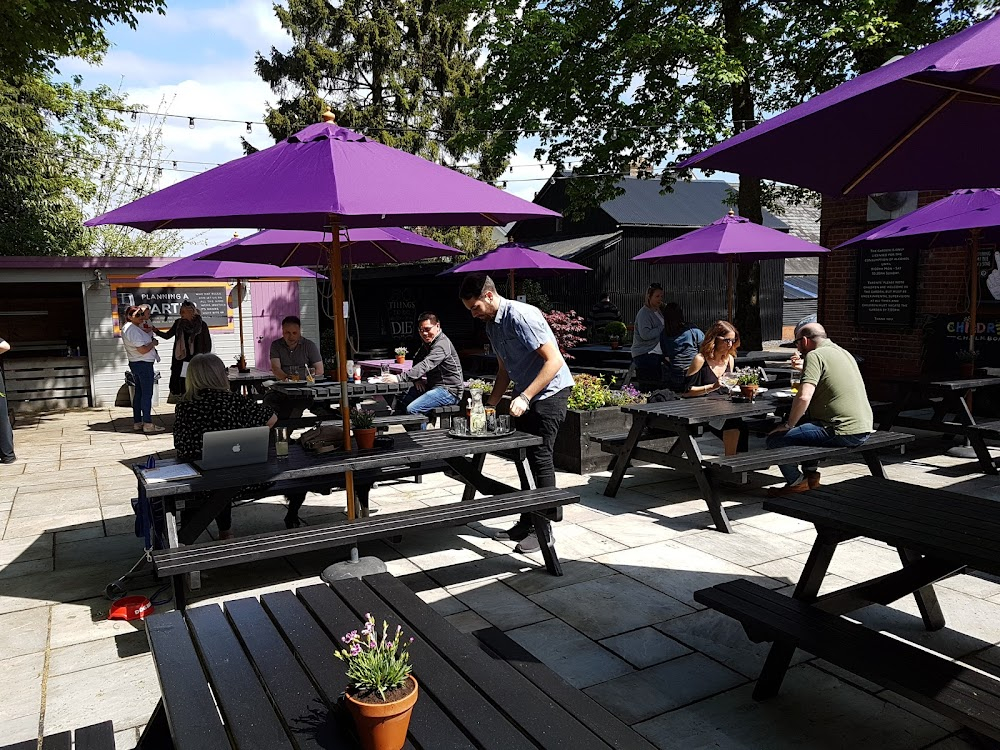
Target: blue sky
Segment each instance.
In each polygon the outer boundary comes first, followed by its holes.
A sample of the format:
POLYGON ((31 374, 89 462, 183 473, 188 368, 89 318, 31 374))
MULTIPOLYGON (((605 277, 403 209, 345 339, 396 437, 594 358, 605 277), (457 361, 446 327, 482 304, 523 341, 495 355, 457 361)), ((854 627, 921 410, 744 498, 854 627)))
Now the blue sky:
MULTIPOLYGON (((114 46, 96 67, 76 59, 62 60, 59 66, 62 75, 82 74, 88 88, 102 83, 128 94, 129 100, 155 110, 162 100, 171 114, 234 119, 239 123, 214 123, 196 120, 194 129, 190 129, 186 120, 170 119, 164 129, 165 157, 179 160, 178 169, 208 169, 203 165, 187 164, 183 161, 221 163, 242 155, 240 137, 244 136, 259 148, 273 144, 263 125, 255 125, 248 136, 243 120, 262 121, 268 103, 277 98, 252 70, 256 52, 289 48, 290 41, 275 17, 271 0, 169 0, 166 15, 143 15, 135 31, 126 26, 111 27, 107 35, 114 46)), ((511 178, 539 178, 530 182, 509 182, 509 190, 530 200, 551 172, 550 168, 541 169, 517 168, 511 178)), ((190 253, 233 236, 230 230, 215 230, 207 233, 191 233, 190 253)), ((524 143, 510 161, 514 164, 534 164, 533 143, 524 143)), ((167 168, 162 175, 161 187, 190 176, 167 168)))

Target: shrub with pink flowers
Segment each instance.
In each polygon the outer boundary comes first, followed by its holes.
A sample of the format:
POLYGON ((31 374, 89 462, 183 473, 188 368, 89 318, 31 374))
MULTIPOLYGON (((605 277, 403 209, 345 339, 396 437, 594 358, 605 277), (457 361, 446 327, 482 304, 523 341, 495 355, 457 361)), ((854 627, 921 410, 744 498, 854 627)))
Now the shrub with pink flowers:
POLYGON ((335 652, 335 656, 346 663, 346 672, 351 689, 361 696, 376 693, 384 700, 386 692, 403 685, 412 671, 407 648, 414 638, 403 639, 401 626, 397 626, 393 637, 389 638, 389 625, 384 620, 380 637, 377 633, 375 619, 369 612, 366 616, 366 623, 362 629, 352 631, 341 638, 346 647, 335 652))
POLYGON ((578 335, 587 329, 583 318, 573 310, 566 313, 555 310, 548 312, 543 314, 553 331, 560 351, 564 358, 568 360, 573 359, 572 355, 568 354, 568 350, 587 341, 585 337, 578 335))

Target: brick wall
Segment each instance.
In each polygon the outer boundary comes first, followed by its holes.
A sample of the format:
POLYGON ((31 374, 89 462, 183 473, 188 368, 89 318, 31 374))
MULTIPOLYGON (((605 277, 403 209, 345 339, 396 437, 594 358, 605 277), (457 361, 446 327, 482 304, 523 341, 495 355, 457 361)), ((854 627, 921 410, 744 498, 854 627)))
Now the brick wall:
MULTIPOLYGON (((924 361, 922 327, 930 316, 965 312, 968 307, 968 252, 964 247, 923 249, 919 256, 915 325, 911 329, 855 325, 857 250, 842 250, 830 253, 820 258, 818 318, 833 340, 864 359, 864 373, 872 386, 870 394, 877 397, 885 391, 876 384, 879 379, 890 377, 915 377, 936 365, 924 361)), ((866 220, 867 197, 843 199, 823 199, 821 218, 821 244, 831 248, 875 226, 866 220)), ((920 193, 919 200, 920 207, 943 197, 944 193, 920 193)))

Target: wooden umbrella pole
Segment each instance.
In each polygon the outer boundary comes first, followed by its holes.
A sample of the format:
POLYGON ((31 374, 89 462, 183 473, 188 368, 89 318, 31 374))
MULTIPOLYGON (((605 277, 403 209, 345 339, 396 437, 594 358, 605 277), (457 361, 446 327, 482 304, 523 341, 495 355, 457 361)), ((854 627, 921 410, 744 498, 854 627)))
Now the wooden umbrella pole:
POLYGON ((515 291, 514 270, 512 267, 509 271, 509 298, 513 300, 515 297, 515 291))
MULTIPOLYGON (((340 406, 344 436, 344 449, 349 452, 352 448, 350 429, 350 405, 348 391, 346 324, 343 313, 344 301, 340 231, 339 225, 332 217, 330 222, 332 237, 329 253, 329 275, 332 288, 333 312, 337 350, 337 361, 338 379, 340 386, 340 406)), ((356 517, 353 472, 348 470, 345 482, 347 513, 348 520, 353 521, 356 517)))
POLYGON ((238 296, 238 314, 239 322, 240 348, 241 354, 238 369, 244 369, 246 365, 244 341, 243 304, 245 296, 245 291, 244 280, 240 279, 238 282, 239 291, 238 296))
POLYGON ((977 319, 978 297, 980 281, 979 270, 979 253, 982 230, 978 228, 970 229, 971 239, 972 267, 971 274, 970 311, 969 351, 975 351, 975 339, 978 323, 977 319))
POLYGON ((733 264, 732 254, 727 257, 727 313, 727 321, 732 323, 733 319, 734 295, 733 264))

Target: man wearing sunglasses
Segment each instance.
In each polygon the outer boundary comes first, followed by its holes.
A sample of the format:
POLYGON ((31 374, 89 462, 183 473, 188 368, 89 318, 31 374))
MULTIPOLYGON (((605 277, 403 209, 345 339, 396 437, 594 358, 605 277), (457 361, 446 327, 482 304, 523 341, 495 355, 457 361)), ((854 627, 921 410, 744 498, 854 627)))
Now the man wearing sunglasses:
MULTIPOLYGON (((793 362, 793 366, 802 368, 802 380, 787 420, 767 436, 767 449, 774 449, 792 445, 835 446, 856 446, 865 443, 873 429, 873 418, 864 383, 854 357, 829 339, 823 326, 816 322, 798 326, 795 333, 795 346, 803 359, 793 362)), ((782 464, 779 468, 786 481, 785 487, 768 489, 768 495, 779 496, 804 492, 819 486, 820 478, 816 461, 801 466, 782 464)))

